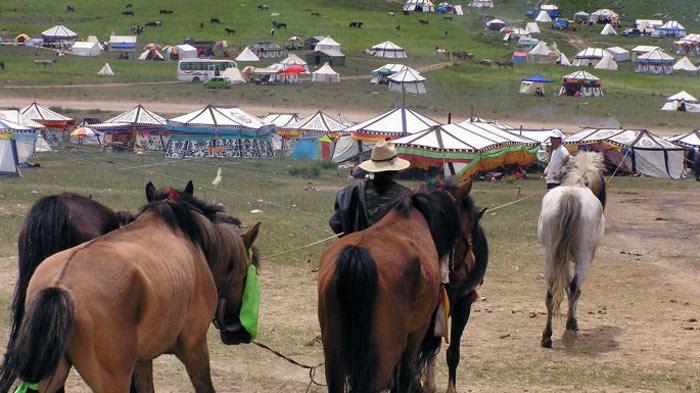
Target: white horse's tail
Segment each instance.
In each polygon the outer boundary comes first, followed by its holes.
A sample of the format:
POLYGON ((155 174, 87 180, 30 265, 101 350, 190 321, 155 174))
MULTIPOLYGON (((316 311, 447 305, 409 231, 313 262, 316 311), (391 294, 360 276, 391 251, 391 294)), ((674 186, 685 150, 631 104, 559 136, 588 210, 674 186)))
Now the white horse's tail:
POLYGON ((577 240, 579 228, 579 223, 581 207, 581 201, 573 194, 565 191, 560 199, 558 221, 555 223, 556 227, 552 228, 557 237, 556 247, 553 260, 552 275, 552 289, 551 287, 553 311, 557 312, 563 299, 566 297, 566 289, 569 284, 569 258, 571 245, 577 240))

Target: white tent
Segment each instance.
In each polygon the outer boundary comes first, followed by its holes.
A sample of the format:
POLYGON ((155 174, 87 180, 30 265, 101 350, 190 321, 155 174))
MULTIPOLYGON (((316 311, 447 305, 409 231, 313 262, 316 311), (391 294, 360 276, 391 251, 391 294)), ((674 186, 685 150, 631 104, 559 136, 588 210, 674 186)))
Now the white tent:
POLYGON ((71 48, 71 53, 76 56, 100 56, 100 48, 98 43, 94 42, 90 42, 76 41, 71 48))
POLYGON ((337 119, 321 111, 318 111, 312 115, 302 119, 294 123, 292 123, 280 128, 282 129, 277 131, 282 135, 293 135, 318 134, 339 133, 348 126, 337 119))
POLYGON ((635 72, 652 73, 662 75, 667 75, 673 73, 673 65, 675 58, 667 54, 661 49, 657 48, 657 49, 639 56, 637 56, 636 61, 635 72))
POLYGON ((610 22, 619 18, 619 15, 613 11, 609 9, 600 9, 590 14, 589 22, 596 23, 610 22))
POLYGON ((594 68, 600 70, 608 70, 615 71, 619 68, 616 62, 611 55, 606 53, 602 60, 597 63, 594 68))
POLYGON ((146 50, 137 58, 140 60, 165 60, 164 56, 157 50, 153 49, 149 49, 151 50, 146 50))
POLYGON ((697 67, 688 59, 689 58, 684 56, 684 57, 678 60, 673 66, 673 70, 676 71, 683 71, 696 72, 698 71, 698 67, 697 67))
POLYGON ((352 136, 346 135, 337 139, 334 145, 332 157, 332 162, 339 163, 351 161, 357 158, 362 153, 371 151, 375 143, 355 140, 352 136))
POLYGON ((388 77, 389 83, 389 89, 390 91, 406 93, 406 92, 414 94, 427 94, 424 82, 427 79, 423 77, 417 71, 410 69, 404 69, 404 70, 388 77))
POLYGON ((32 128, 36 130, 46 128, 45 126, 35 121, 24 115, 18 110, 0 110, 0 120, 8 120, 12 122, 23 126, 32 128))
POLYGON ((78 39, 78 34, 73 31, 62 25, 57 25, 53 27, 42 32, 42 36, 45 45, 56 45, 63 46, 67 47, 78 39))
POLYGON ((551 23, 552 21, 551 17, 550 16, 546 11, 542 10, 543 11, 540 11, 538 15, 535 19, 536 22, 547 23, 551 23))
POLYGON ((531 49, 528 53, 528 55, 541 56, 547 56, 550 54, 551 50, 547 45, 547 43, 543 41, 539 41, 535 47, 531 49))
POLYGON ((391 64, 386 64, 374 70, 370 73, 371 77, 370 82, 374 84, 388 84, 388 76, 395 74, 402 71, 406 69, 410 69, 414 72, 419 72, 406 65, 402 64, 397 64, 389 63, 391 64))
POLYGON ((688 93, 685 90, 669 97, 666 101, 662 108, 663 111, 671 111, 694 112, 700 112, 700 102, 693 96, 688 93))
POLYGON ((631 173, 639 173, 647 176, 677 179, 683 177, 683 169, 684 149, 644 129, 601 129, 587 128, 565 139, 565 145, 572 145, 589 150, 604 152, 606 160, 611 161, 612 166, 631 173))
MULTIPOLYGON (((300 118, 297 113, 270 113, 262 118, 263 122, 274 125, 277 130, 291 124, 298 122, 300 118)), ((294 150, 294 143, 297 138, 292 138, 286 139, 274 132, 271 136, 272 145, 274 150, 277 151, 283 150, 284 151, 290 152, 294 150)))
POLYGON ((177 51, 179 60, 187 59, 196 58, 198 53, 196 48, 188 44, 182 44, 175 47, 177 51))
POLYGON ((336 51, 340 52, 341 50, 341 45, 330 37, 331 36, 326 36, 326 37, 317 43, 314 49, 316 51, 336 51))
POLYGON ((243 84, 247 83, 246 79, 245 78, 239 69, 235 67, 230 67, 221 72, 221 76, 227 78, 234 84, 243 84))
POLYGON ((373 56, 379 57, 390 58, 407 58, 407 55, 404 49, 390 41, 386 41, 379 44, 375 45, 369 50, 369 54, 373 56))
POLYGON ((98 76, 114 76, 114 73, 112 69, 109 64, 110 63, 105 63, 98 73, 98 76))
POLYGON ((660 27, 659 30, 663 36, 667 36, 682 37, 686 35, 686 30, 680 23, 676 21, 670 20, 660 27))
POLYGON ((15 177, 20 176, 18 165, 17 149, 15 140, 11 138, 12 133, 2 133, 0 130, 0 178, 15 177))
POLYGON ((245 47, 245 48, 235 59, 236 61, 243 62, 255 62, 260 61, 260 59, 249 47, 245 47))
POLYGON ((403 11, 412 12, 435 12, 435 8, 433 4, 430 0, 407 0, 403 7, 403 11))
POLYGON ((600 34, 601 35, 617 35, 617 33, 610 23, 607 23, 602 30, 600 34))
POLYGON ((97 43, 100 50, 100 51, 104 51, 104 48, 102 44, 99 40, 95 35, 89 35, 87 39, 86 38, 86 42, 95 42, 97 43))
POLYGON ((601 86, 601 82, 599 78, 583 70, 579 70, 562 77, 562 86, 559 93, 560 96, 598 97, 599 96, 603 96, 603 92, 601 86))
POLYGON ((471 0, 469 4, 468 5, 469 7, 480 8, 493 8, 494 6, 493 1, 491 0, 471 0))
POLYGON ((612 47, 605 49, 613 58, 616 62, 619 62, 630 61, 630 52, 627 50, 623 48, 619 47, 612 47))
POLYGON ((688 133, 677 135, 667 139, 670 141, 680 145, 696 148, 700 148, 700 130, 695 130, 688 133))
POLYGON ((329 82, 340 83, 340 75, 335 71, 331 67, 326 61, 323 66, 316 71, 312 73, 312 82, 329 82))
POLYGON ((560 65, 565 66, 572 66, 567 56, 562 52, 560 52, 559 57, 556 62, 557 63, 560 65))
POLYGON ((440 124, 440 123, 428 117, 414 111, 404 106, 399 107, 345 129, 344 133, 351 134, 356 140, 371 141, 382 141, 388 138, 392 139, 411 134, 415 134, 440 124))
POLYGON ((304 73, 307 74, 309 73, 309 70, 307 62, 302 59, 294 53, 290 53, 287 57, 278 63, 282 65, 283 69, 290 66, 295 65, 301 66, 304 67, 304 73))
POLYGON ((526 28, 529 33, 534 33, 532 34, 540 33, 542 33, 541 32, 536 22, 529 22, 526 24, 526 28))
POLYGON ((605 52, 602 48, 597 48, 589 47, 577 53, 573 62, 572 65, 577 67, 586 66, 594 66, 604 57, 605 52))
POLYGON ((635 24, 636 28, 641 31, 644 31, 648 29, 656 29, 660 28, 663 24, 663 20, 647 19, 636 19, 635 24))

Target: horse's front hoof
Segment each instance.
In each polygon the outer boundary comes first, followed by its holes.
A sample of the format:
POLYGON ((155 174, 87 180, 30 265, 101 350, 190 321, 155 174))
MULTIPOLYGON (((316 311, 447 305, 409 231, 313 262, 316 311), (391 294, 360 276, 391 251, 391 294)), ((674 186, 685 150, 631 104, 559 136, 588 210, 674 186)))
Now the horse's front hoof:
POLYGON ((577 334, 576 336, 576 331, 574 330, 566 330, 562 336, 562 340, 565 346, 570 347, 574 347, 577 334))
POLYGON ((552 347, 552 341, 551 337, 546 337, 548 338, 543 338, 541 342, 541 346, 544 348, 548 348, 551 349, 552 347))

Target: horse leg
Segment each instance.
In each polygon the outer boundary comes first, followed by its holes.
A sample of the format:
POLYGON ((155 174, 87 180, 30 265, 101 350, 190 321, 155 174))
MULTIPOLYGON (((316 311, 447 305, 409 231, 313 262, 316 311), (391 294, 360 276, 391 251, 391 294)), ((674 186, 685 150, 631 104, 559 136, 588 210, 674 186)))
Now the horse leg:
POLYGON ((152 359, 147 361, 143 361, 137 362, 132 378, 131 389, 131 393, 154 393, 153 377, 152 366, 152 359))
POLYGON ((568 310, 566 328, 568 330, 575 331, 579 330, 577 325, 576 314, 576 308, 577 302, 581 294, 580 288, 578 284, 578 277, 579 276, 575 275, 572 280, 569 287, 568 294, 568 310))
POLYGON ((547 318, 546 326, 544 330, 542 335, 541 346, 545 348, 552 348, 552 338, 551 340, 552 332, 552 325, 553 303, 553 297, 550 286, 548 289, 546 296, 547 318))
POLYGON ((176 355, 184 365, 194 387, 196 393, 215 393, 211 378, 209 355, 206 339, 206 334, 194 342, 190 343, 186 343, 176 353, 176 355))
POLYGON ((452 309, 451 315, 452 321, 452 328, 450 334, 450 343, 446 353, 447 362, 449 371, 449 375, 447 393, 456 393, 456 374, 460 359, 460 344, 462 335, 470 316, 471 308, 476 296, 473 291, 463 297, 458 297, 452 309))

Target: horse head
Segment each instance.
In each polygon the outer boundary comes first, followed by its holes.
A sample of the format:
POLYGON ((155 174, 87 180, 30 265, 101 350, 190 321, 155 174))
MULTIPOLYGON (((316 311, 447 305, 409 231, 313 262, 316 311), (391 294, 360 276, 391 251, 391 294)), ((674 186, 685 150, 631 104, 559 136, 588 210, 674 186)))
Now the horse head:
POLYGON ((167 199, 174 200, 178 199, 184 195, 185 197, 189 198, 193 196, 193 182, 190 180, 186 185, 185 189, 181 191, 171 188, 164 190, 158 191, 152 183, 151 181, 146 185, 145 190, 147 200, 149 203, 153 202, 167 199))

